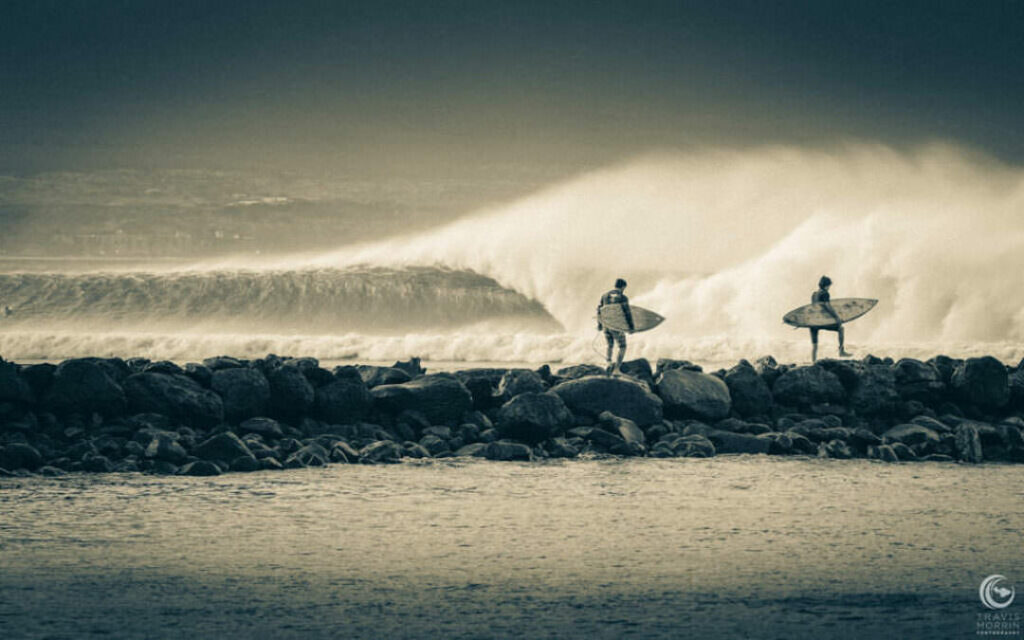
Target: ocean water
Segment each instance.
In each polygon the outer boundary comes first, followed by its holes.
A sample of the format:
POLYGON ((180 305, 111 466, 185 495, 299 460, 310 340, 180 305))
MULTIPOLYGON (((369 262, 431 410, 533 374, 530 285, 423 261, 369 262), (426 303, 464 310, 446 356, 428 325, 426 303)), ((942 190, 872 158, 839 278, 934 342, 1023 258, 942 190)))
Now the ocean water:
MULTIPOLYGON (((216 173, 163 177, 158 189, 135 174, 111 174, 101 180, 73 175, 26 182, 9 178, 0 182, 0 202, 22 214, 0 218, 11 227, 49 212, 138 212, 164 226, 174 219, 232 221, 264 239, 258 250, 185 259, 166 256, 82 259, 9 257, 0 261, 0 303, 13 311, 0 319, 0 353, 13 360, 56 360, 76 356, 138 356, 187 362, 218 354, 258 357, 268 354, 315 356, 326 361, 390 362, 416 356, 430 363, 570 364, 602 361, 604 347, 593 320, 597 300, 618 276, 628 279, 630 300, 667 316, 663 326, 630 338, 629 357, 688 359, 713 368, 769 354, 784 362, 809 360, 809 337, 780 323, 785 312, 808 302, 821 274, 833 278, 833 297, 871 297, 881 300, 872 312, 847 327, 848 348, 856 354, 922 357, 992 354, 1013 365, 1024 356, 1024 304, 1018 276, 1024 269, 1024 171, 956 148, 935 146, 906 151, 879 146, 853 145, 828 151, 778 147, 651 154, 532 190, 525 195, 460 212, 447 211, 444 189, 418 190, 403 212, 431 206, 433 213, 378 221, 386 207, 375 203, 366 185, 348 188, 237 180, 216 173), (313 233, 330 222, 349 233, 313 233), (307 237, 305 249, 293 230, 307 228, 307 237)), ((835 350, 833 334, 823 335, 823 356, 835 350)))
POLYGON ((206 637, 231 638, 425 637, 862 638, 973 638, 982 607, 977 591, 984 577, 1001 573, 1012 582, 1024 574, 1023 466, 938 463, 888 464, 865 460, 722 456, 711 459, 599 459, 514 464, 455 458, 384 466, 336 465, 326 468, 198 478, 112 474, 0 480, 0 636, 21 639, 105 636, 123 638, 206 637))

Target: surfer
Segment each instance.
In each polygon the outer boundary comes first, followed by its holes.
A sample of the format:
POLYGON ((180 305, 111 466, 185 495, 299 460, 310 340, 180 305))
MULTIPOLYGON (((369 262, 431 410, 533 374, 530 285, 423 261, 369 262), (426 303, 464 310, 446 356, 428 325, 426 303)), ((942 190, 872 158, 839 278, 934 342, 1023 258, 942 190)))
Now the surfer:
POLYGON ((819 330, 834 331, 838 333, 839 357, 848 357, 852 354, 847 353, 844 348, 844 331, 841 318, 830 303, 830 295, 828 290, 832 283, 829 277, 823 275, 818 282, 819 289, 813 293, 811 299, 811 303, 821 303, 824 310, 836 319, 836 324, 822 327, 810 327, 810 332, 812 344, 812 362, 816 362, 818 346, 818 334, 819 330))
POLYGON ((628 283, 623 279, 619 277, 614 284, 614 288, 602 296, 598 308, 598 331, 603 330, 607 345, 606 358, 608 374, 619 371, 627 347, 626 332, 608 328, 603 326, 600 321, 600 309, 606 305, 620 304, 630 333, 635 330, 632 315, 627 297, 623 292, 628 283), (613 366, 612 359, 613 347, 616 342, 619 346, 616 360, 613 366))

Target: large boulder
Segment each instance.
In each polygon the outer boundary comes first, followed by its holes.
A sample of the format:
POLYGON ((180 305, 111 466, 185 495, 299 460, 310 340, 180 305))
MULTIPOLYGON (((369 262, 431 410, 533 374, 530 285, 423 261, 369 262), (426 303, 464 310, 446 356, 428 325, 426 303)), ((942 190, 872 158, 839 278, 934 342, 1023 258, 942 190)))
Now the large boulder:
POLYGON ((955 447, 958 459, 971 463, 980 463, 983 459, 983 455, 982 446, 978 430, 973 422, 964 422, 957 426, 955 433, 955 447))
POLYGON ((361 377, 368 388, 389 384, 401 384, 411 380, 412 376, 405 370, 393 367, 386 367, 367 365, 359 365, 357 368, 361 377))
POLYGON ((178 465, 185 463, 188 457, 187 451, 178 441, 177 434, 164 431, 157 431, 152 434, 152 438, 149 442, 144 451, 144 456, 150 459, 163 460, 178 465))
POLYGON ((244 434, 257 434, 266 439, 279 439, 285 436, 280 424, 274 419, 263 417, 255 417, 241 422, 238 427, 238 432, 244 434))
POLYGON ((889 444, 893 442, 899 442, 908 445, 922 444, 937 445, 940 441, 939 435, 934 431, 924 426, 918 424, 908 423, 893 426, 882 434, 882 439, 884 443, 889 444))
POLYGON ((766 382, 748 362, 742 361, 728 371, 724 377, 724 381, 728 388, 733 410, 743 416, 755 416, 768 415, 773 405, 771 390, 766 382))
POLYGON ((520 460, 532 460, 532 451, 530 447, 524 444, 500 440, 494 442, 488 443, 483 451, 484 455, 487 459, 503 461, 520 460))
POLYGON ((539 393, 535 392, 528 392, 517 395, 503 405, 498 414, 496 427, 501 437, 532 443, 537 443, 560 435, 573 425, 574 417, 560 397, 552 392, 539 393))
POLYGON ((27 381, 23 378, 17 365, 13 363, 6 362, 0 359, 0 402, 11 402, 27 404, 33 402, 35 398, 31 388, 27 381))
POLYGON ((474 408, 484 410, 500 405, 503 401, 495 394, 497 387, 507 370, 507 369, 483 368, 456 371, 454 375, 464 384, 471 394, 474 408))
POLYGON ((315 393, 315 415, 320 419, 332 424, 353 424, 361 421, 367 417, 372 407, 373 400, 370 392, 362 381, 349 378, 337 379, 326 385, 316 388, 315 393))
POLYGON ((268 408, 271 414, 279 417, 296 419, 307 414, 313 406, 315 399, 314 387, 298 367, 287 365, 271 370, 266 376, 270 390, 270 395, 268 408))
POLYGON ((254 457, 247 445, 236 435, 230 432, 224 432, 216 435, 197 445, 191 452, 194 456, 204 460, 222 461, 229 463, 239 457, 244 456, 254 457))
POLYGON ((589 376, 561 383, 552 389, 563 400, 570 411, 577 415, 595 417, 605 411, 609 411, 617 416, 629 419, 642 427, 661 422, 663 415, 663 401, 647 389, 646 385, 625 377, 609 377, 603 376, 589 376))
POLYGON ((1007 405, 1010 395, 1007 369, 1000 361, 990 356, 985 356, 980 358, 969 358, 958 365, 952 373, 950 385, 960 400, 987 409, 994 409, 1007 405))
POLYGON ((111 375, 112 369, 99 363, 94 359, 78 359, 62 362, 55 371, 53 379, 44 403, 58 414, 78 413, 84 415, 88 415, 94 412, 106 416, 117 416, 125 413, 126 403, 124 391, 111 375))
POLYGON ((915 400, 931 404, 937 401, 940 397, 945 387, 938 369, 932 364, 909 358, 902 358, 892 367, 897 392, 903 400, 915 400))
POLYGON ((845 398, 845 390, 837 376, 821 367, 815 366, 804 366, 791 369, 782 374, 775 380, 772 390, 775 401, 781 404, 795 406, 806 406, 818 404, 830 404, 842 402, 845 398))
POLYGON ((893 370, 885 365, 866 365, 859 373, 856 384, 849 396, 850 407, 859 414, 868 416, 877 415, 888 415, 894 412, 900 399, 895 386, 895 378, 893 370))
POLYGON ((770 438, 718 430, 710 430, 705 437, 714 445, 715 452, 720 454, 727 453, 768 454, 773 442, 770 438))
POLYGON ((605 411, 598 416, 599 426, 605 430, 617 434, 629 445, 646 445, 646 437, 644 433, 633 421, 616 416, 610 412, 605 411))
POLYGON ((223 421, 224 411, 221 398, 215 393, 202 387, 191 378, 183 375, 175 375, 156 373, 141 373, 130 376, 125 380, 124 387, 130 414, 160 414, 187 425, 205 428, 215 426, 223 421))
POLYGON ((648 385, 649 388, 654 389, 654 375, 649 361, 643 358, 623 362, 619 368, 622 373, 648 385))
POLYGON ((671 417, 686 418, 692 417, 704 420, 718 420, 728 416, 731 408, 731 398, 728 386, 723 380, 715 376, 682 368, 665 370, 659 377, 656 384, 657 392, 663 401, 665 414, 671 417))
POLYGON ((547 390, 547 386, 539 374, 534 371, 526 369, 510 369, 504 373, 498 384, 495 394, 501 402, 506 402, 516 396, 526 393, 543 393, 547 390))
POLYGON ((237 422, 267 413, 267 405, 270 399, 270 386, 265 376, 258 369, 246 367, 229 367, 213 370, 211 388, 222 398, 225 418, 228 422, 237 422))
POLYGON ((43 463, 43 459, 39 451, 33 447, 25 443, 12 443, 0 448, 0 468, 6 469, 10 471, 17 469, 25 469, 33 471, 39 468, 43 463))
POLYGON ((407 383, 377 386, 370 391, 375 405, 385 411, 396 415, 405 410, 420 411, 432 424, 453 426, 458 424, 462 415, 472 408, 472 396, 464 384, 454 375, 442 373, 422 376, 407 383))

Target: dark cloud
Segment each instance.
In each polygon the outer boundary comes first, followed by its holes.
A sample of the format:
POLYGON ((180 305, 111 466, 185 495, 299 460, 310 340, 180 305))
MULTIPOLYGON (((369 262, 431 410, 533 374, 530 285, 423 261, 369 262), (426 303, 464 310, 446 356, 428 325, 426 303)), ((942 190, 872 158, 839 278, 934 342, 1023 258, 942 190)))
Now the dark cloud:
POLYGON ((31 162, 155 163, 336 162, 388 164, 432 157, 457 165, 556 157, 570 162, 611 157, 655 146, 706 143, 738 144, 782 141, 815 144, 854 136, 899 144, 941 139, 974 146, 1011 160, 1024 160, 1024 136, 1017 116, 1024 93, 1024 5, 1018 2, 600 2, 199 2, 59 0, 14 3, 0 26, 1 140, 5 168, 31 162))

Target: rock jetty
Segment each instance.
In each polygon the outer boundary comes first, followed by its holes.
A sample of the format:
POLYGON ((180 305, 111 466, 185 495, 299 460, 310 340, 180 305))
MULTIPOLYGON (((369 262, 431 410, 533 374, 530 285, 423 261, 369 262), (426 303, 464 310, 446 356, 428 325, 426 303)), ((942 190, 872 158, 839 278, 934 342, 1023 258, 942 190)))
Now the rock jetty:
POLYGON ((206 476, 228 473, 322 466, 334 463, 387 463, 412 458, 475 456, 495 460, 573 458, 583 454, 660 457, 707 457, 723 454, 799 455, 835 458, 869 458, 881 461, 1024 462, 1024 362, 1010 367, 991 357, 960 359, 938 356, 927 361, 904 359, 823 360, 811 366, 779 364, 770 356, 711 373, 683 360, 627 361, 620 376, 608 377, 592 365, 537 369, 480 369, 428 374, 416 358, 390 366, 342 366, 327 371, 315 359, 268 356, 254 361, 220 356, 185 365, 141 359, 81 358, 54 364, 21 365, 0 360, 0 476, 59 475, 71 472, 136 472, 206 476))

